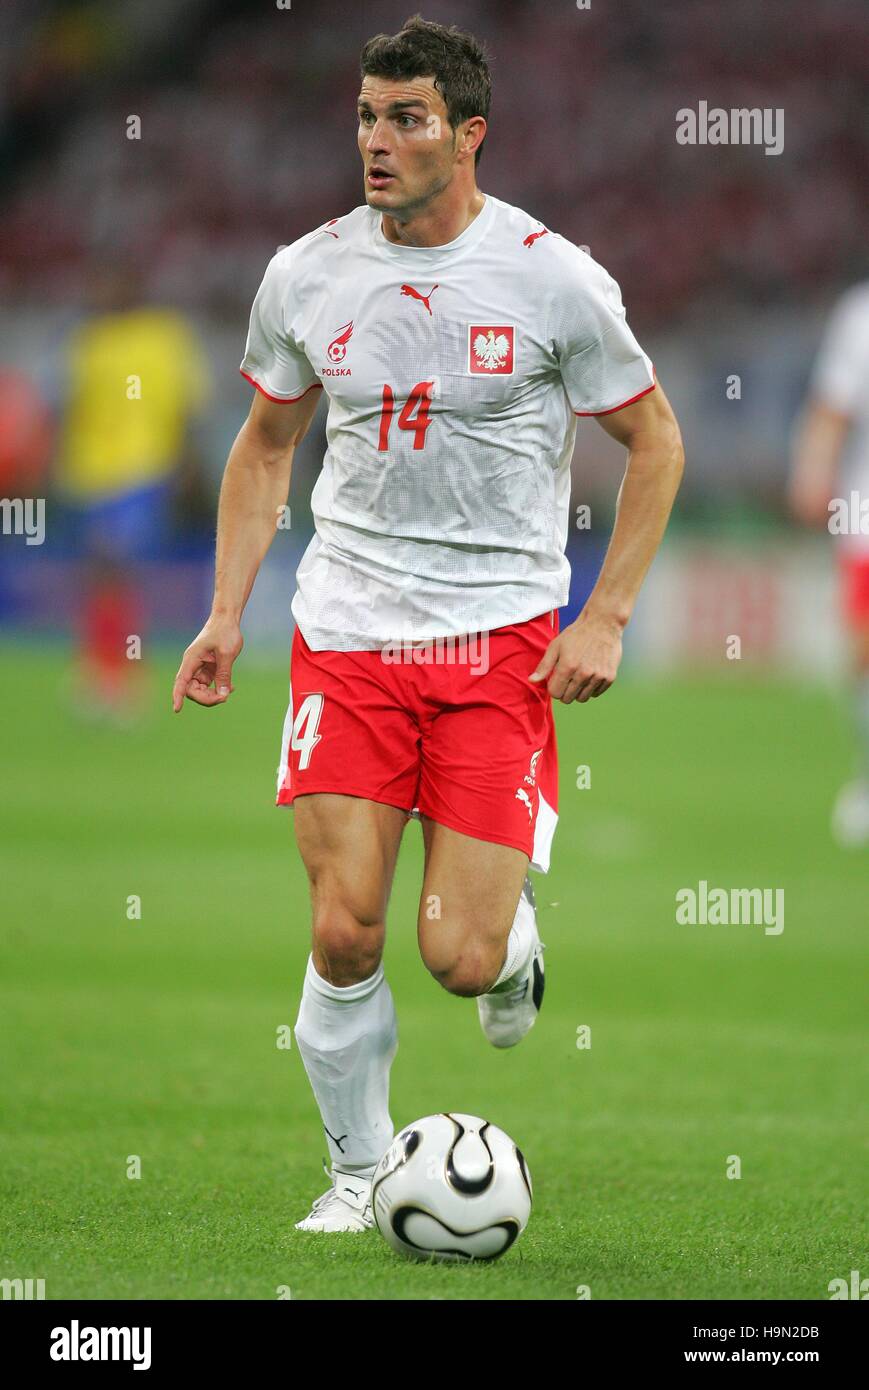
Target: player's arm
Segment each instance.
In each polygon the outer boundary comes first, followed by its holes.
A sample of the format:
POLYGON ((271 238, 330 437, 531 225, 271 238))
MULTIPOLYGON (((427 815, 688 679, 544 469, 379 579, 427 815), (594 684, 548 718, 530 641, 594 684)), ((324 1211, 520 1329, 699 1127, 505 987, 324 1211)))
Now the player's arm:
POLYGON ((805 525, 823 525, 829 522, 829 504, 835 489, 841 456, 852 423, 850 415, 814 396, 808 403, 795 431, 787 490, 788 505, 794 517, 805 525))
POLYGON ((240 619, 258 571, 275 533, 279 510, 287 501, 295 448, 307 432, 319 399, 319 390, 310 390, 297 401, 275 403, 256 390, 249 415, 232 446, 223 476, 218 509, 215 584, 212 610, 207 623, 185 652, 173 687, 173 709, 179 712, 186 697, 205 707, 224 703, 232 690, 232 667, 243 646, 240 619))
POLYGON ((660 384, 636 403, 597 418, 602 428, 628 450, 627 467, 619 494, 614 529, 598 580, 578 619, 553 640, 531 680, 547 680, 549 694, 565 703, 586 701, 605 692, 614 681, 621 658, 623 632, 633 609, 644 578, 661 541, 684 468, 684 455, 678 423, 660 384))

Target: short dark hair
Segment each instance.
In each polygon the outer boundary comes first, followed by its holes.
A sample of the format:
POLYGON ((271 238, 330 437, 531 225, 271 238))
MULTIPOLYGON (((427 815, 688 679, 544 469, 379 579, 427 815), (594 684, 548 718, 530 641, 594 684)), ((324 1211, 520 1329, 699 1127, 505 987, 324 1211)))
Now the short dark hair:
MULTIPOLYGON (((397 79, 431 75, 447 109, 449 123, 454 132, 458 125, 474 116, 488 118, 491 96, 491 79, 486 51, 476 38, 453 25, 449 27, 424 20, 418 13, 407 20, 396 35, 378 34, 367 41, 361 52, 361 75, 397 79)), ((484 140, 475 152, 475 166, 479 161, 484 140)))

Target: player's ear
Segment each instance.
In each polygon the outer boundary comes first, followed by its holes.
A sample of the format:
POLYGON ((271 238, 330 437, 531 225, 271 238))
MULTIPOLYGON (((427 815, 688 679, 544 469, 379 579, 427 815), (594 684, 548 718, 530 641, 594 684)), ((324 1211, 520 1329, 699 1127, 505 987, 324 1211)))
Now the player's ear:
POLYGON ((463 138, 463 152, 474 156, 485 138, 487 127, 486 120, 481 115, 470 118, 464 125, 463 138))

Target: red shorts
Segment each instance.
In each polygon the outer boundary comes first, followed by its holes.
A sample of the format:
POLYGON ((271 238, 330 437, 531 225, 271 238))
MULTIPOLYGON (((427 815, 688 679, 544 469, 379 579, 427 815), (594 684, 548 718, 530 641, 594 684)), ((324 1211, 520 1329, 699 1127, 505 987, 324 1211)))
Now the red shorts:
POLYGON ((558 629, 558 612, 553 610, 533 619, 472 636, 373 651, 311 651, 297 626, 291 652, 290 701, 285 721, 278 779, 277 805, 291 805, 297 796, 321 791, 356 796, 420 814, 471 837, 518 848, 541 872, 547 872, 558 807, 557 752, 551 698, 545 688, 528 681, 558 629))
POLYGON ((855 553, 843 553, 839 558, 842 609, 848 625, 853 628, 862 629, 869 625, 869 554, 855 553))

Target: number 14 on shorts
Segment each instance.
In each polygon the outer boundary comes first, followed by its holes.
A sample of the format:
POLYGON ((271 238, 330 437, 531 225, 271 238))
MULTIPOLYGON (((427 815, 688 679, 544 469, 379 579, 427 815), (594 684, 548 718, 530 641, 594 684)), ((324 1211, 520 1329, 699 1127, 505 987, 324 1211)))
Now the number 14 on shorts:
POLYGON ((299 770, 305 770, 309 765, 312 753, 322 736, 318 729, 324 706, 324 696, 321 692, 306 695, 293 719, 290 742, 292 750, 299 752, 299 770))

